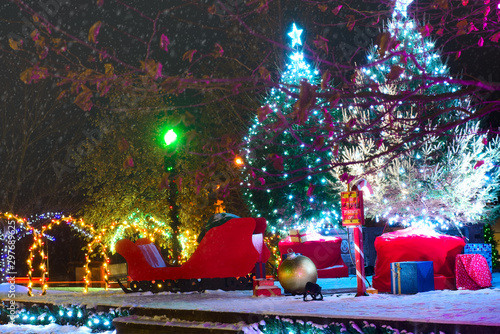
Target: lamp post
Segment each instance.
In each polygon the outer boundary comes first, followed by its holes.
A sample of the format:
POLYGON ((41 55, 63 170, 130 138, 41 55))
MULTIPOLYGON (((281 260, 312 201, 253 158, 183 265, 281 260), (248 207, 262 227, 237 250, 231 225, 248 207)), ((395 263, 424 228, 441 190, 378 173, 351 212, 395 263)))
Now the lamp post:
POLYGON ((180 244, 178 239, 180 223, 179 218, 179 212, 177 202, 178 188, 175 179, 177 175, 176 161, 177 155, 177 146, 176 148, 177 135, 173 129, 169 129, 165 134, 163 138, 167 148, 172 147, 173 152, 169 155, 164 155, 164 169, 165 173, 168 173, 168 196, 169 216, 172 222, 173 238, 173 244, 172 255, 175 265, 178 261, 180 256, 181 250, 180 244))

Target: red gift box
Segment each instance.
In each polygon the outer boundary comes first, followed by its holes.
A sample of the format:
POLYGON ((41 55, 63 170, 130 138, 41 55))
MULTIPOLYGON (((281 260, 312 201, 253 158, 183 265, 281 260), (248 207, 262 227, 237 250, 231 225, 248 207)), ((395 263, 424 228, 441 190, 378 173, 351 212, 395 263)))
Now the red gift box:
POLYGON ((458 254, 456 258, 456 281, 457 289, 461 289, 476 290, 492 286, 492 276, 486 259, 484 256, 477 254, 458 254))
POLYGON ((254 279, 253 282, 253 287, 254 289, 259 287, 266 286, 270 287, 274 286, 274 279, 254 279))
POLYGON ((275 286, 260 286, 262 287, 258 287, 253 290, 253 295, 257 297, 262 296, 270 297, 277 296, 281 296, 281 290, 279 287, 275 286))
POLYGON ((274 279, 255 279, 253 282, 253 295, 258 297, 259 296, 281 296, 281 289, 278 287, 274 285, 274 279))

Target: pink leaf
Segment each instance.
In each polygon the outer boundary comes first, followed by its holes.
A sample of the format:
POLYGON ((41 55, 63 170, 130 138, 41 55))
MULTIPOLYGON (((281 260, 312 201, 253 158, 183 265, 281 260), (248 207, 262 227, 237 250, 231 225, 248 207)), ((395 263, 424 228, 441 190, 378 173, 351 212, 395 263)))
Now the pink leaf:
POLYGON ((377 143, 377 148, 380 148, 381 147, 383 143, 383 139, 379 139, 377 143))
POLYGON ((89 30, 88 36, 88 40, 93 43, 97 44, 97 37, 99 33, 102 23, 101 21, 96 21, 89 30))
POLYGON ((339 152, 339 145, 337 144, 334 145, 333 153, 335 157, 337 157, 339 152))
POLYGON ((333 8, 332 13, 334 13, 334 15, 337 15, 340 11, 342 7, 342 5, 337 6, 334 10, 333 8))
POLYGON ((354 15, 346 15, 346 17, 348 20, 346 26, 350 32, 351 31, 352 31, 356 23, 354 15))
POLYGON ((313 193, 315 188, 315 185, 314 185, 310 183, 307 191, 307 195, 308 197, 312 196, 313 193))
POLYGON ((477 161, 474 167, 474 170, 478 168, 484 164, 484 160, 479 160, 481 161, 477 161))
POLYGON ((39 39, 40 35, 38 30, 36 28, 35 31, 34 29, 30 35, 33 41, 37 41, 39 39))
POLYGON ((344 173, 340 176, 340 181, 343 182, 350 183, 354 178, 355 177, 350 175, 347 173, 348 172, 344 173))
POLYGON ((462 0, 462 5, 465 6, 468 4, 468 0, 462 0))
POLYGON ((486 6, 484 10, 484 14, 485 18, 487 17, 490 11, 491 10, 489 6, 486 6))
POLYGON ((483 137, 482 143, 485 145, 489 144, 488 143, 488 139, 485 137, 484 139, 483 137))
POLYGON ((328 43, 327 45, 328 39, 325 38, 321 36, 317 36, 319 37, 315 40, 313 40, 314 45, 319 49, 323 50, 327 55, 328 53, 328 43))
POLYGON ((169 39, 168 38, 165 34, 162 34, 161 37, 160 43, 160 47, 166 52, 168 52, 168 46, 170 43, 169 39))
POLYGON ((259 108, 257 113, 258 115, 258 119, 259 123, 261 123, 268 117, 266 116, 272 112, 272 111, 268 104, 266 104, 266 105, 260 108, 259 108))
POLYGON ((481 36, 478 42, 478 46, 482 47, 484 43, 484 41, 482 37, 481 36))
POLYGON ((433 30, 433 26, 429 24, 426 24, 425 26, 420 29, 421 34, 426 37, 430 36, 430 34, 433 30))
POLYGON ((469 33, 473 31, 479 31, 479 29, 475 27, 476 26, 472 23, 474 22, 470 22, 468 33, 469 33))
POLYGON ((123 164, 123 168, 125 169, 132 168, 134 167, 134 163, 133 159, 131 155, 129 155, 125 160, 123 164))
POLYGON ((154 77, 155 80, 161 77, 162 75, 162 64, 160 63, 157 64, 157 69, 156 73, 154 77))
POLYGON ((222 47, 219 43, 216 43, 215 46, 214 56, 217 57, 222 57, 224 52, 223 48, 222 47))
POLYGON ((196 52, 198 51, 196 50, 188 50, 190 51, 186 51, 183 55, 182 59, 185 60, 189 60, 189 62, 192 62, 193 57, 196 52))
POLYGON ((356 120, 357 119, 353 118, 351 119, 346 123, 346 127, 350 128, 354 126, 356 124, 356 120))
POLYGON ((494 34, 494 35, 490 37, 490 41, 494 42, 498 42, 500 38, 500 31, 494 34))
POLYGON ((92 98, 92 91, 85 86, 82 86, 82 92, 79 93, 75 98, 74 103, 80 108, 85 111, 90 111, 93 105, 92 98))
POLYGON ((276 154, 273 154, 272 157, 273 162, 273 166, 276 170, 281 171, 283 171, 284 168, 283 163, 283 157, 280 156, 276 154))
POLYGON ((257 179, 260 181, 261 185, 264 185, 265 183, 265 179, 261 177, 257 179))

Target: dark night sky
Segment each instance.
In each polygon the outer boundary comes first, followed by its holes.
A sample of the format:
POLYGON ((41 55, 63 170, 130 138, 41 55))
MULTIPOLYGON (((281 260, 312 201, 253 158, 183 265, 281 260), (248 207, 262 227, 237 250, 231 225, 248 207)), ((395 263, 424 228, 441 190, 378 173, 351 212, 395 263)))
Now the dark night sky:
MULTIPOLYGON (((164 73, 173 74, 184 73, 189 63, 181 60, 183 54, 189 49, 198 49, 200 54, 210 52, 216 42, 224 46, 228 43, 228 24, 215 15, 208 14, 207 10, 212 1, 200 2, 201 6, 194 6, 184 1, 162 1, 124 0, 125 6, 113 1, 105 1, 102 7, 96 6, 96 1, 56 0, 47 1, 27 0, 26 3, 36 11, 40 11, 53 23, 79 39, 86 42, 89 28, 98 20, 103 22, 99 36, 97 47, 105 46, 120 59, 134 66, 138 66, 138 61, 145 56, 145 46, 149 38, 153 23, 141 14, 154 18, 160 9, 165 9, 158 23, 158 33, 152 42, 151 57, 163 63, 164 73), (160 33, 166 34, 170 41, 168 52, 158 49, 160 33), (52 7, 42 7, 42 3, 51 3, 52 7)), ((349 58, 361 65, 365 59, 364 49, 373 44, 383 25, 384 17, 376 24, 357 25, 349 32, 345 26, 346 11, 342 10, 337 16, 330 11, 324 12, 315 7, 306 6, 299 0, 282 1, 281 15, 270 15, 271 23, 267 26, 261 25, 252 27, 258 33, 275 40, 279 43, 286 43, 286 33, 293 21, 303 28, 306 47, 311 47, 317 34, 329 39, 331 51, 339 62, 344 62, 349 58), (359 47, 357 56, 352 53, 359 47)), ((18 80, 19 74, 26 65, 26 61, 8 56, 12 52, 8 43, 9 36, 16 38, 26 36, 31 32, 29 14, 20 11, 14 3, 4 1, 0 6, 0 56, 3 60, 0 69, 0 77, 4 99, 23 87, 18 80)), ((459 45, 453 43, 445 46, 443 52, 447 54, 452 73, 462 73, 465 77, 470 76, 494 82, 500 82, 500 67, 498 47, 474 48, 463 52, 459 59, 455 61, 454 52, 459 45)), ((279 68, 284 52, 267 42, 262 42, 263 51, 274 51, 266 66, 271 70, 279 68)), ((373 0, 365 5, 365 1, 357 0, 352 2, 352 8, 388 9, 381 2, 373 0)), ((500 125, 499 118, 497 113, 484 122, 496 130, 500 125)), ((88 56, 88 49, 74 44, 69 47, 75 54, 88 56)), ((86 128, 79 131, 72 131, 73 135, 71 139, 76 141, 85 139, 86 128)), ((68 117, 73 113, 84 120, 79 124, 85 124, 85 116, 71 108, 64 110, 68 117)), ((249 55, 239 54, 236 47, 231 55, 241 60, 249 55)), ((498 92, 488 96, 489 99, 499 100, 498 92)), ((224 3, 234 9, 233 4, 238 2, 228 0, 224 3)), ((418 17, 423 17, 423 13, 417 10, 418 17)), ((374 22, 376 18, 370 18, 369 22, 374 22)), ((247 21, 256 18, 248 16, 247 21)), ((60 159, 65 159, 63 152, 60 159)), ((467 41, 465 36, 461 41, 467 41)), ((51 149, 49 144, 45 149, 51 149)))

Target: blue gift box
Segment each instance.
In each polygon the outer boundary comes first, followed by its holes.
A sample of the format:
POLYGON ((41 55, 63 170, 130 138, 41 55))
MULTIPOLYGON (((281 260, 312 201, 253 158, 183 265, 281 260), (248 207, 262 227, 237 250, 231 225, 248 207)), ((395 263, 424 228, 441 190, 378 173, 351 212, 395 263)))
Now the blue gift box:
POLYGON ((391 290, 393 294, 414 294, 416 293, 434 290, 434 278, 433 261, 412 261, 410 262, 397 262, 391 263, 391 290))
POLYGON ((490 271, 491 273, 492 271, 492 251, 491 244, 471 243, 465 245, 464 250, 464 254, 478 254, 483 255, 486 259, 488 263, 490 271))

